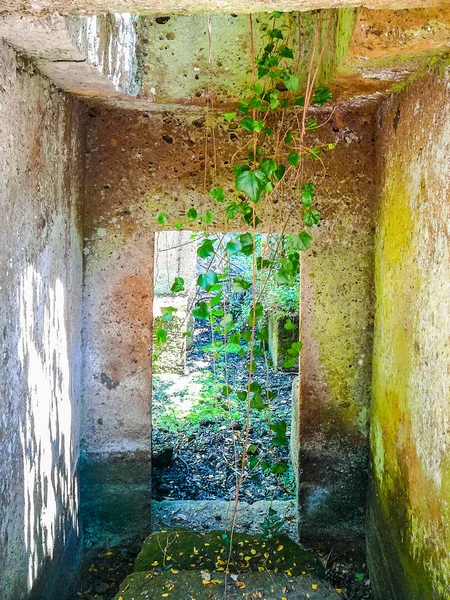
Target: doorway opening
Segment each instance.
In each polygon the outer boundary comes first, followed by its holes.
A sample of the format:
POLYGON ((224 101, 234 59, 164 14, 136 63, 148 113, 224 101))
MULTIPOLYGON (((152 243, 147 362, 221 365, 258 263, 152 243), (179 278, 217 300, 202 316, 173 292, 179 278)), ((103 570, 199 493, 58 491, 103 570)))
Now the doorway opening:
MULTIPOLYGON (((208 234, 185 231, 166 231, 156 234, 155 254, 154 339, 152 421, 153 461, 153 528, 157 530, 178 526, 200 531, 228 528, 231 520, 244 447, 249 448, 240 493, 236 529, 257 534, 276 528, 298 539, 295 478, 290 455, 293 383, 298 373, 298 356, 293 360, 287 351, 298 338, 299 314, 299 275, 292 285, 272 284, 265 287, 261 303, 264 313, 258 326, 268 332, 262 343, 264 351, 253 358, 252 389, 257 391, 253 394, 247 438, 246 425, 247 404, 244 391, 247 385, 249 365, 248 349, 250 328, 246 324, 253 299, 253 285, 261 286, 261 282, 252 282, 252 257, 218 251, 211 257, 202 257, 199 251, 208 234), (219 286, 211 273, 227 273, 226 283, 219 286), (214 309, 208 315, 200 313, 207 301, 214 309)), ((280 235, 258 234, 255 243, 266 246, 268 253, 283 241, 280 235)), ((220 249, 247 234, 215 234, 220 249)))

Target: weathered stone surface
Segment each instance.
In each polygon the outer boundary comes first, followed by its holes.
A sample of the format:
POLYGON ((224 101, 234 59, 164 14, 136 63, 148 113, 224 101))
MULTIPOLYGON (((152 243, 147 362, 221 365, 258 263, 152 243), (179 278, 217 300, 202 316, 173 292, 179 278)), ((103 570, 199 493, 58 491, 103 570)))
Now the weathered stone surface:
MULTIPOLYGON (((227 530, 231 527, 231 523, 235 506, 234 501, 215 500, 175 501, 171 500, 165 500, 160 502, 152 501, 152 529, 156 531, 172 528, 181 527, 194 531, 204 531, 215 530, 219 526, 227 530)), ((294 541, 298 540, 298 508, 295 500, 277 501, 264 500, 251 503, 239 502, 236 521, 236 531, 256 535, 262 535, 264 521, 268 516, 270 506, 282 520, 283 524, 282 532, 286 534, 294 541)))
POLYGON ((373 458, 372 483, 369 503, 368 552, 376 598, 386 600, 447 598, 450 587, 450 548, 448 535, 450 487, 449 435, 450 345, 449 341, 450 289, 450 118, 450 73, 448 67, 419 80, 400 95, 392 97, 378 114, 378 148, 380 183, 380 200, 376 247, 376 304, 371 441, 373 458))
POLYGON ((81 467, 81 506, 80 513, 85 547, 109 547, 116 546, 135 536, 150 533, 151 507, 151 457, 149 453, 116 454, 112 457, 108 456, 102 461, 96 455, 93 460, 83 459, 81 467))
POLYGON ((32 588, 35 598, 47 596, 61 597, 61 588, 68 588, 79 545, 78 505, 78 470, 80 413, 81 311, 82 260, 81 207, 84 189, 85 107, 58 91, 27 62, 17 58, 12 49, 0 43, 0 241, 0 355, 2 359, 0 382, 0 598, 7 600, 24 599, 32 588))
POLYGON ((364 6, 368 8, 386 8, 394 10, 410 8, 440 6, 448 6, 448 0, 272 0, 268 2, 263 0, 223 0, 219 3, 215 0, 184 0, 180 2, 173 0, 41 0, 37 3, 30 0, 0 0, 0 11, 24 13, 56 12, 62 14, 96 14, 108 12, 155 13, 167 14, 172 12, 186 14, 211 12, 216 13, 237 13, 264 12, 277 10, 285 12, 315 10, 324 8, 364 6))
MULTIPOLYGON (((137 598, 147 600, 160 600, 166 593, 180 599, 187 600, 223 600, 225 591, 224 578, 223 572, 210 572, 211 580, 215 583, 207 584, 203 583, 203 574, 199 571, 181 571, 177 573, 162 573, 154 575, 150 572, 142 572, 134 573, 125 579, 121 586, 120 590, 113 600, 136 600, 137 598)), ((255 593, 261 592, 263 600, 278 600, 286 595, 291 600, 305 600, 309 598, 316 600, 337 600, 342 597, 325 581, 307 574, 296 577, 291 577, 284 573, 274 573, 249 573, 241 574, 236 583, 229 577, 226 597, 231 600, 247 600, 254 597, 255 593)))

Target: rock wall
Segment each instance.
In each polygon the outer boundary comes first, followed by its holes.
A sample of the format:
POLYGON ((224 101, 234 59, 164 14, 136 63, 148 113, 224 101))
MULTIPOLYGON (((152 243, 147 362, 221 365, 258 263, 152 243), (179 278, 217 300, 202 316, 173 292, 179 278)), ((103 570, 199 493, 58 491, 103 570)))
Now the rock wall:
POLYGON ((375 597, 380 600, 427 600, 448 598, 450 586, 450 460, 449 456, 450 440, 449 418, 450 390, 450 73, 448 68, 423 78, 386 102, 378 116, 378 154, 380 178, 380 200, 376 242, 376 310, 373 370, 373 399, 371 420, 372 472, 368 520, 368 552, 375 597))
POLYGON ((2 363, 0 383, 0 597, 4 600, 20 600, 28 596, 52 598, 61 598, 68 587, 79 547, 78 500, 78 474, 80 407, 80 373, 82 262, 81 241, 81 205, 84 189, 84 168, 85 108, 56 89, 29 64, 16 56, 12 50, 0 41, 0 209, 0 352, 2 363))
MULTIPOLYGON (((311 146, 318 140, 336 143, 336 149, 325 157, 326 172, 311 161, 305 163, 304 177, 317 183, 319 208, 325 218, 315 232, 313 251, 303 254, 302 313, 303 340, 300 420, 302 529, 305 540, 334 537, 354 539, 363 534, 368 452, 368 417, 371 372, 373 252, 374 144, 373 105, 338 105, 333 113, 325 112, 321 117, 327 124, 311 136, 311 146)), ((86 448, 115 448, 132 448, 146 440, 146 411, 149 405, 150 381, 137 370, 129 379, 135 387, 128 389, 124 365, 130 363, 126 353, 139 348, 139 366, 148 347, 110 333, 125 327, 143 341, 149 308, 141 290, 135 288, 137 269, 145 273, 149 252, 148 241, 152 231, 163 228, 156 219, 159 212, 167 215, 166 229, 173 229, 179 222, 188 229, 204 230, 205 225, 198 221, 186 222, 185 216, 191 205, 203 212, 215 209, 214 201, 203 191, 206 123, 203 112, 145 113, 93 106, 90 113, 87 197, 85 221, 86 284, 86 400, 88 404, 86 448), (136 414, 138 427, 132 429, 136 414)), ((239 133, 217 124, 218 183, 230 190, 230 159, 242 143, 239 133)), ((302 227, 294 198, 284 205, 265 205, 266 226, 280 233, 287 220, 286 231, 294 232, 302 227)), ((212 229, 245 231, 245 224, 228 222, 219 210, 212 229)))

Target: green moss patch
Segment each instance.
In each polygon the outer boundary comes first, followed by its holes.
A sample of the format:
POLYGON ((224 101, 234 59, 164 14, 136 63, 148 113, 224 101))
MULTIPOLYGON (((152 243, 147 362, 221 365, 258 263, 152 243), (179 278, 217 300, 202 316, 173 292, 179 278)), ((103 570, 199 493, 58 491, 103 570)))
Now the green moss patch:
MULTIPOLYGON (((215 531, 204 533, 172 530, 163 532, 155 532, 146 539, 142 549, 136 560, 135 571, 187 570, 196 569, 225 571, 230 548, 228 534, 222 531, 215 531)), ((234 572, 240 573, 269 570, 289 573, 293 576, 307 572, 322 577, 324 568, 318 558, 298 545, 284 534, 272 540, 265 540, 258 536, 235 533, 233 537, 230 568, 234 572)))

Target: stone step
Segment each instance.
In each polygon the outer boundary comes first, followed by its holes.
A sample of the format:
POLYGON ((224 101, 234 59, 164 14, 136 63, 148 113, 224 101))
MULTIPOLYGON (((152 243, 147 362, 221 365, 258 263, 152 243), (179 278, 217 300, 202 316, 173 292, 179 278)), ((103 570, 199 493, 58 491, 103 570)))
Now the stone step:
MULTIPOLYGON (((235 501, 217 500, 164 500, 152 502, 152 530, 157 531, 172 528, 181 528, 193 531, 209 531, 218 529, 230 530, 235 505, 235 501)), ((298 542, 297 501, 293 500, 263 500, 252 503, 239 502, 235 531, 256 535, 264 533, 264 522, 268 517, 270 508, 275 510, 282 523, 281 533, 287 534, 293 540, 298 542)))
POLYGON ((286 535, 282 534, 270 540, 265 540, 264 537, 235 532, 232 540, 230 553, 230 538, 225 531, 195 532, 184 530, 169 530, 153 533, 147 537, 135 563, 134 571, 168 570, 172 568, 177 571, 197 569, 209 571, 224 571, 230 554, 229 568, 231 572, 240 573, 268 571, 281 572, 293 576, 302 575, 306 573, 322 578, 324 574, 324 568, 317 556, 301 547, 286 535))
POLYGON ((119 593, 115 596, 114 600, 160 600, 164 598, 175 600, 258 600, 338 600, 342 598, 328 582, 308 574, 292 577, 285 573, 263 572, 256 572, 241 574, 234 580, 230 575, 227 579, 227 588, 225 597, 225 577, 224 573, 195 570, 189 571, 179 571, 173 570, 156 573, 152 572, 136 572, 127 577, 121 585, 119 593))

